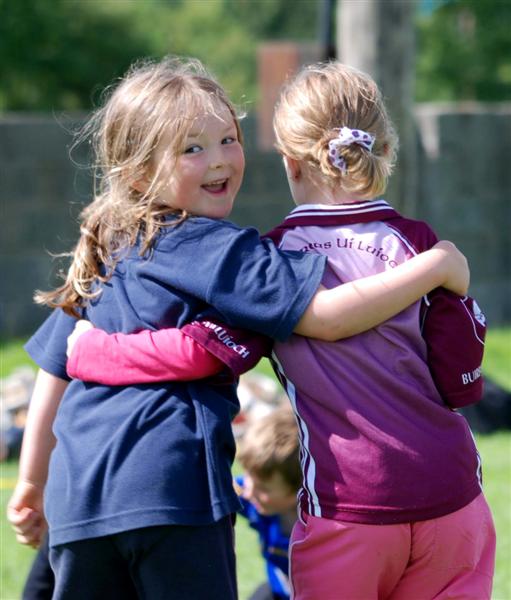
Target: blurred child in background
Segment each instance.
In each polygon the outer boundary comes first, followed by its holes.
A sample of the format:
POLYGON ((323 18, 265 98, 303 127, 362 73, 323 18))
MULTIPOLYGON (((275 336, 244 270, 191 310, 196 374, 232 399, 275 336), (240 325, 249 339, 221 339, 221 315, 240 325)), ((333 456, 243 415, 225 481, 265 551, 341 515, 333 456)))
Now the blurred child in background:
POLYGON ((264 417, 250 422, 241 440, 237 458, 244 470, 243 476, 236 479, 237 488, 242 504, 241 514, 248 520, 250 527, 258 532, 267 574, 267 582, 263 584, 251 595, 250 600, 286 600, 290 598, 288 551, 291 531, 297 517, 297 493, 301 483, 298 434, 295 418, 289 406, 285 404, 264 417))

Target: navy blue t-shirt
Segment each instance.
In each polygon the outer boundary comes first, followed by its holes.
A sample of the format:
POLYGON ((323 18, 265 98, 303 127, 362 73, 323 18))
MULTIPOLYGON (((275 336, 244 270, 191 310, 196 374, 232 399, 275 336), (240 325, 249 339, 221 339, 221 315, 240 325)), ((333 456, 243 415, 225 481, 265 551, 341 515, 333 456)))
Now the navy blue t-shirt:
MULTIPOLYGON (((53 428, 58 442, 52 454, 44 506, 50 526, 50 544, 55 545, 153 525, 183 524, 200 525, 215 521, 240 508, 229 473, 235 449, 230 423, 239 407, 234 385, 216 385, 204 381, 159 383, 112 387, 72 380, 61 402, 53 428)), ((228 222, 193 217, 178 226, 165 228, 149 256, 142 259, 136 246, 119 262, 112 277, 102 287, 102 293, 85 309, 84 316, 96 326, 112 333, 181 326, 200 316, 212 316, 231 325, 253 330, 279 340, 288 338, 321 282, 325 258, 307 253, 280 253, 270 240, 260 240, 257 230, 240 228, 228 222)), ((59 310, 52 313, 26 345, 26 349, 40 367, 61 378, 66 378, 66 341, 76 321, 59 310)))

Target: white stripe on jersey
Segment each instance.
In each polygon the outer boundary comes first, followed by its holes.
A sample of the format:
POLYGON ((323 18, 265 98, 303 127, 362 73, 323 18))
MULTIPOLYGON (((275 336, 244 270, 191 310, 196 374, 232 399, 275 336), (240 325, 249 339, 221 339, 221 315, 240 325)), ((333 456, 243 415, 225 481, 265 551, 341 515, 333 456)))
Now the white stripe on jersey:
POLYGON ((338 209, 334 208, 330 205, 304 205, 293 210, 285 219, 287 221, 294 218, 298 218, 308 216, 328 215, 337 216, 369 213, 377 211, 386 210, 394 211, 394 209, 384 201, 379 202, 355 204, 349 204, 350 208, 338 209))
POLYGON ((280 584, 282 589, 286 594, 290 595, 291 591, 290 583, 289 580, 285 574, 280 568, 276 567, 275 567, 273 572, 280 584))
POLYGON ((317 517, 321 517, 322 513, 317 494, 314 487, 316 471, 315 462, 309 450, 309 433, 306 424, 300 416, 297 408, 295 387, 291 381, 286 377, 283 369, 275 354, 276 353, 272 353, 272 358, 279 371, 279 378, 284 384, 288 396, 292 405, 299 431, 301 450, 301 467, 303 475, 303 485, 307 493, 309 508, 308 513, 317 517), (309 468, 306 468, 308 458, 309 468))
POLYGON ((403 244, 407 247, 413 256, 415 256, 418 254, 417 250, 413 247, 406 237, 397 229, 393 227, 387 223, 384 224, 393 232, 395 236, 399 238, 403 244))
POLYGON ((462 303, 463 307, 468 315, 472 324, 474 335, 477 340, 484 346, 485 345, 485 341, 479 337, 477 330, 477 328, 474 321, 474 314, 467 307, 466 303, 467 297, 462 297, 464 298, 460 298, 460 302, 462 303))
MULTIPOLYGON (((481 491, 483 491, 482 478, 482 464, 481 457, 478 450, 475 438, 471 429, 469 427, 468 429, 471 437, 473 441, 477 458, 477 465, 476 474, 481 491)), ((454 411, 460 418, 465 418, 458 411, 454 411)))

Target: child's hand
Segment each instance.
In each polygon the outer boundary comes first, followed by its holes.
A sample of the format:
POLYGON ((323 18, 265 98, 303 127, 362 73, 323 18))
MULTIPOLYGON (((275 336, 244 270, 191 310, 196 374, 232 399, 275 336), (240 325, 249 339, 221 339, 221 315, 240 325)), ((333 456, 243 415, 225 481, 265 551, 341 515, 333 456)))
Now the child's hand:
POLYGON ((433 250, 440 251, 444 257, 441 263, 445 269, 445 280, 442 285, 447 289, 459 295, 463 296, 467 293, 470 281, 470 273, 466 257, 460 252, 452 242, 443 240, 434 245, 433 250))
POLYGON ((83 320, 78 320, 72 333, 67 339, 67 349, 66 353, 68 358, 70 357, 75 344, 79 337, 84 333, 89 330, 94 328, 91 322, 81 319, 83 320))
POLYGON ((41 542, 47 527, 43 511, 43 489, 36 485, 19 479, 7 507, 7 517, 15 533, 18 542, 37 548, 41 542))

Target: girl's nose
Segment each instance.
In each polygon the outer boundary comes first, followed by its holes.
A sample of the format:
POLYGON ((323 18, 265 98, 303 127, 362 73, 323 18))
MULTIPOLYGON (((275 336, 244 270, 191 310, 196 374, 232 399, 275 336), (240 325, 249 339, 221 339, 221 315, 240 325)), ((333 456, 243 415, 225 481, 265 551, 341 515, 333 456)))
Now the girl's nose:
POLYGON ((217 169, 223 167, 226 163, 224 153, 221 148, 218 150, 212 151, 210 159, 210 168, 213 169, 217 169))

